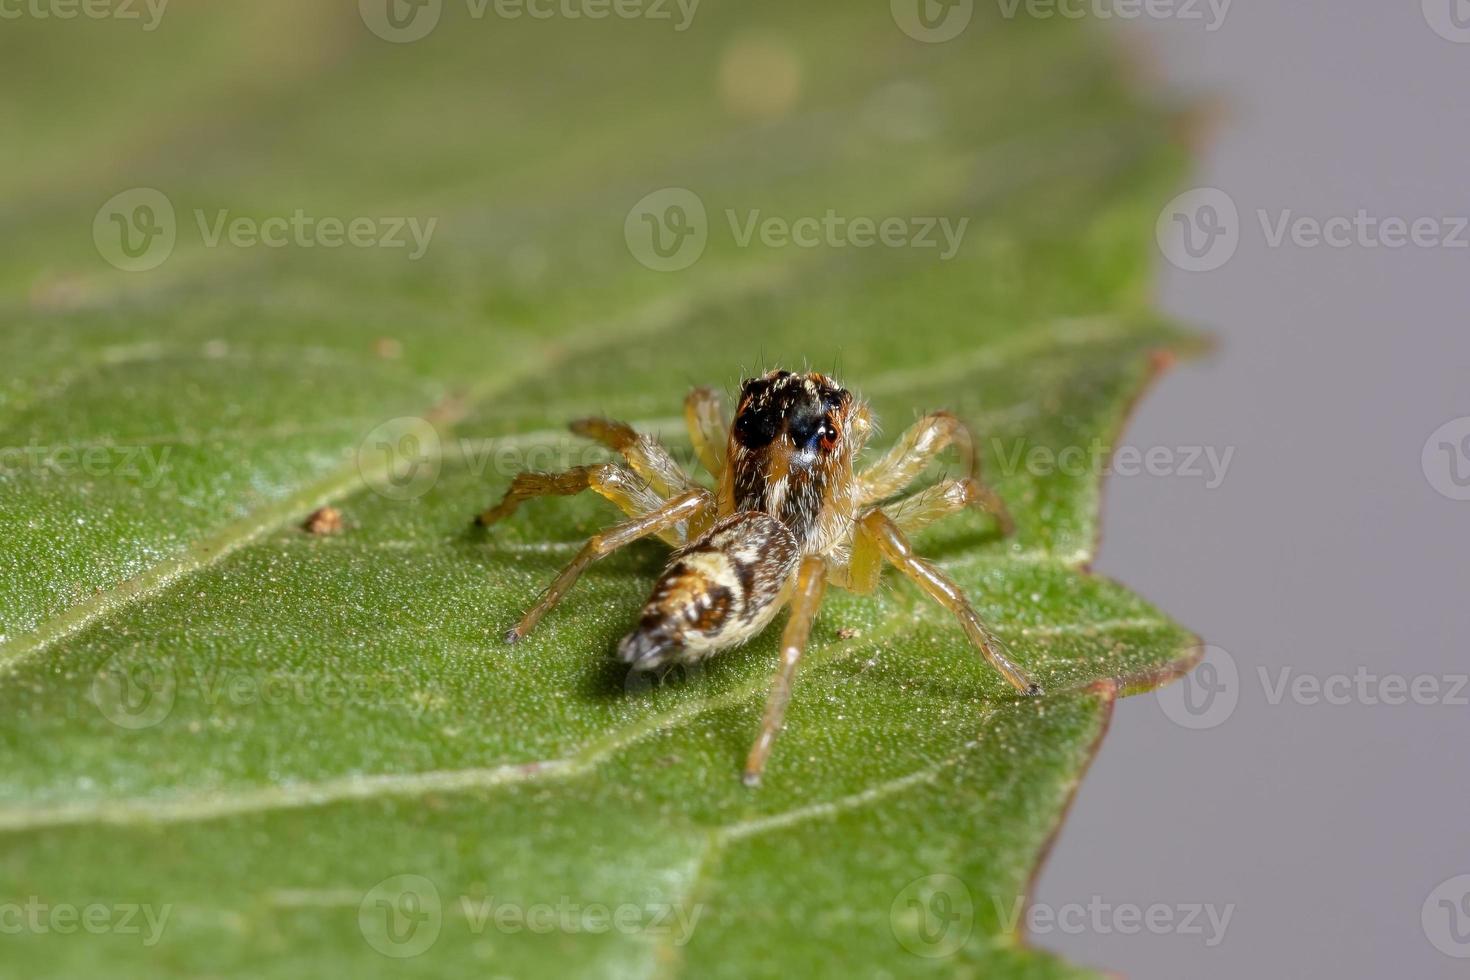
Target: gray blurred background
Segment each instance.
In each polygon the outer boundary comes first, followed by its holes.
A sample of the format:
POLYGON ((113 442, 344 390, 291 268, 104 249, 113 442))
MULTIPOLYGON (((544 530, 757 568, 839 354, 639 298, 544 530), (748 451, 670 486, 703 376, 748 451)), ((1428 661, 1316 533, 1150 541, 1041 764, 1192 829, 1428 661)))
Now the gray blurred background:
MULTIPOLYGON (((1270 239, 1282 217, 1444 219, 1470 215, 1470 1, 1459 0, 1294 0, 1234 3, 1213 32, 1205 3, 1203 20, 1146 17, 1118 28, 1147 51, 1160 81, 1220 99, 1223 111, 1191 183, 1224 191, 1239 211, 1236 253, 1213 271, 1184 272, 1159 252, 1159 290, 1164 310, 1217 336, 1215 355, 1172 371, 1141 404, 1124 444, 1236 450, 1218 487, 1184 476, 1113 477, 1108 484, 1098 571, 1128 583, 1224 652, 1235 678, 1216 652, 1193 688, 1121 701, 1114 724, 1032 897, 1044 909, 1096 905, 1084 928, 1032 930, 1036 944, 1139 978, 1470 977, 1470 877, 1470 829, 1470 691, 1458 687, 1469 668, 1470 502, 1469 422, 1435 431, 1470 414, 1470 248, 1449 241, 1388 247, 1394 233, 1349 232, 1343 248, 1314 242, 1310 227, 1274 246, 1270 239), (1204 915, 1202 934, 1153 933, 1105 910, 1165 905, 1178 923, 1192 904, 1234 909, 1218 944, 1204 915)), ((1470 240, 1452 221, 1437 221, 1440 239, 1470 240)))

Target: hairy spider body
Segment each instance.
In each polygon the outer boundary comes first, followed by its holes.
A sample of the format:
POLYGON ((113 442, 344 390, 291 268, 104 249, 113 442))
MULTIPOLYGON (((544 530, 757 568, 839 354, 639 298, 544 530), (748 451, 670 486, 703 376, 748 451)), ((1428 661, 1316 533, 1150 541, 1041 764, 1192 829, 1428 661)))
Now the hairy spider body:
POLYGON ((573 431, 597 440, 625 457, 629 469, 610 464, 578 468, 559 474, 521 473, 500 504, 479 516, 483 525, 502 519, 531 497, 594 490, 622 508, 631 519, 592 538, 506 637, 517 642, 557 603, 591 562, 642 537, 656 535, 677 547, 635 625, 618 646, 619 657, 638 671, 692 661, 740 644, 761 632, 786 604, 793 609, 782 636, 781 659, 758 737, 746 761, 744 779, 757 784, 789 701, 795 671, 827 583, 863 593, 875 590, 884 561, 893 565, 956 616, 972 644, 1022 694, 1041 692, 1008 658, 955 583, 937 566, 913 554, 907 535, 968 506, 978 506, 994 514, 1008 532, 1010 520, 1000 499, 979 480, 969 431, 948 412, 926 415, 871 467, 859 472, 857 461, 874 427, 867 405, 824 374, 775 371, 743 382, 734 422, 727 422, 718 395, 698 388, 686 400, 685 413, 696 454, 717 481, 714 492, 692 482, 661 444, 621 423, 596 418, 572 423, 573 431), (943 481, 896 503, 884 505, 912 483, 951 444, 958 449, 972 473, 964 479, 943 481))
POLYGON ((618 644, 619 657, 636 669, 651 670, 676 661, 692 661, 742 643, 761 632, 778 613, 800 556, 798 541, 785 524, 761 511, 742 511, 724 519, 695 542, 676 552, 644 607, 638 625, 618 644))

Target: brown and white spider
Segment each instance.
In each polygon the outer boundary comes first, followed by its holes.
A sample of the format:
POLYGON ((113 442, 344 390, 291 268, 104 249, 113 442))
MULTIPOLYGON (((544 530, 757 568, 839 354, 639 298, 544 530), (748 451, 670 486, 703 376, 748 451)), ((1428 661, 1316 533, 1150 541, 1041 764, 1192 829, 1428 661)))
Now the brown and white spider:
POLYGON ((756 786, 784 717, 796 671, 827 582, 863 594, 876 589, 884 560, 892 564, 956 616, 972 644, 1017 690, 1033 696, 1041 691, 1005 654, 956 583, 934 564, 914 554, 907 535, 974 504, 996 516, 1008 534, 1011 525, 1002 501, 978 479, 971 434, 953 415, 941 411, 921 418, 887 454, 859 473, 855 463, 874 427, 868 405, 822 374, 776 371, 743 382, 733 426, 728 422, 718 394, 709 388, 694 389, 683 408, 695 453, 718 483, 714 492, 694 483, 659 442, 621 422, 593 418, 572 423, 572 431, 604 444, 627 460, 627 468, 609 462, 553 474, 521 472, 501 502, 478 517, 483 526, 506 518, 526 499, 594 490, 632 518, 593 537, 506 636, 511 643, 523 638, 566 593, 591 562, 653 534, 677 548, 643 609, 638 625, 618 644, 619 656, 636 670, 651 670, 672 662, 699 660, 759 634, 787 602, 793 607, 781 639, 780 659, 759 734, 745 762, 744 782, 756 786), (891 505, 883 505, 910 484, 951 444, 959 450, 971 476, 943 481, 891 505))

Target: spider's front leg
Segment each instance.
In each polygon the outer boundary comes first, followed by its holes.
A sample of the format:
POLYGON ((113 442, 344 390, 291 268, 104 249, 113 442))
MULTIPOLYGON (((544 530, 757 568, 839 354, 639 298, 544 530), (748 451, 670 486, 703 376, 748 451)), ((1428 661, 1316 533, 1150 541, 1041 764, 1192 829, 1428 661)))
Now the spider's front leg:
POLYGON ((592 537, 522 618, 506 635, 507 641, 514 643, 524 637, 569 590, 584 570, 595 561, 644 537, 666 531, 685 521, 692 521, 713 504, 713 496, 706 490, 696 489, 680 494, 650 513, 615 526, 592 537))
POLYGON ((1001 499, 983 483, 973 437, 969 430, 957 417, 947 412, 937 412, 925 416, 907 430, 887 453, 859 476, 860 505, 873 505, 897 494, 913 482, 950 445, 956 446, 972 489, 967 491, 972 501, 996 516, 1004 533, 1010 534, 1013 523, 1001 499))
POLYGON ((1038 695, 1043 692, 1025 673, 1006 656, 999 641, 985 626, 960 587, 934 563, 916 555, 907 538, 894 520, 876 508, 860 518, 854 544, 850 574, 854 591, 869 591, 877 585, 878 556, 892 564, 933 599, 955 614, 971 642, 1014 688, 1026 695, 1038 695))

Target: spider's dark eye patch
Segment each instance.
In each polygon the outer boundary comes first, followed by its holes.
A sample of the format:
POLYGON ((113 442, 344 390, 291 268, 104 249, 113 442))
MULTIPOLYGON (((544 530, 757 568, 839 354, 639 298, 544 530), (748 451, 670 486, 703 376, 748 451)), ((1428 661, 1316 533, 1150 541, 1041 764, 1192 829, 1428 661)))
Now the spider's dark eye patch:
POLYGON ((739 444, 749 449, 759 449, 771 444, 779 430, 780 419, 778 413, 769 409, 759 410, 748 408, 737 417, 734 426, 734 437, 739 444))

